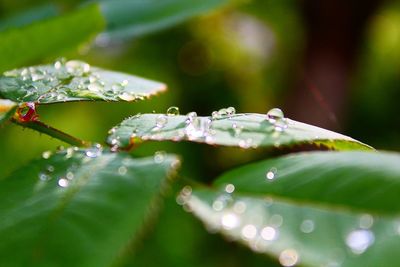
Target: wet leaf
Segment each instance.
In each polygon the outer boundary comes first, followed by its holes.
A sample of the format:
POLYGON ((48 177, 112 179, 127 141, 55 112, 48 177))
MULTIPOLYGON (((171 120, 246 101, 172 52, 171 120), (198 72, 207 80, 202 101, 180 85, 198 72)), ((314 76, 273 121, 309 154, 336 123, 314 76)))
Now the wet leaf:
POLYGON ((273 256, 284 266, 300 265, 305 266, 392 266, 397 253, 397 248, 400 244, 400 206, 397 200, 400 193, 400 155, 392 153, 348 151, 350 152, 315 152, 295 154, 247 165, 228 172, 217 178, 212 188, 196 187, 185 187, 177 200, 205 223, 207 229, 213 232, 220 232, 230 240, 239 241, 255 251, 273 256))
POLYGON ((47 104, 63 102, 91 100, 112 101, 135 101, 145 99, 158 92, 165 90, 166 86, 164 84, 148 80, 124 73, 110 71, 91 66, 84 62, 76 60, 64 61, 66 60, 60 60, 50 65, 43 65, 13 70, 5 72, 0 78, 0 95, 17 102, 34 102, 42 104, 47 104))
POLYGON ((17 108, 17 103, 14 102, 6 99, 0 99, 0 125, 5 122, 7 121, 14 115, 17 108))
POLYGON ((0 245, 0 256, 2 265, 7 266, 111 266, 138 237, 143 228, 155 211, 156 205, 169 182, 168 177, 174 174, 178 161, 175 156, 165 155, 162 161, 155 162, 153 157, 136 159, 125 153, 111 153, 98 147, 94 147, 86 150, 68 149, 51 155, 51 152, 45 152, 42 159, 34 161, 5 179, 0 180, 0 234, 2 241, 0 245), (17 250, 19 257, 14 257, 17 250))
POLYGON ((222 233, 228 240, 240 242, 256 252, 265 254, 275 258, 284 266, 341 266, 345 267, 384 266, 395 266, 394 261, 397 257, 400 244, 399 219, 387 217, 376 217, 368 214, 351 212, 339 209, 328 209, 269 196, 243 193, 236 189, 233 195, 216 190, 203 188, 194 188, 192 193, 179 197, 186 208, 201 220, 209 231, 222 233))
POLYGON ((125 120, 119 125, 111 130, 108 139, 108 143, 122 148, 126 148, 133 144, 148 140, 156 140, 163 141, 168 140, 177 141, 181 141, 185 140, 213 145, 234 146, 245 148, 272 147, 287 146, 299 144, 308 144, 323 145, 333 149, 343 150, 350 149, 371 149, 370 147, 358 141, 346 136, 330 131, 286 118, 271 120, 267 115, 250 113, 242 114, 225 115, 219 116, 214 113, 214 117, 200 117, 190 112, 187 116, 175 115, 153 114, 146 114, 134 116, 125 120))
POLYGON ((313 203, 335 205, 340 208, 353 209, 380 214, 400 214, 400 204, 398 200, 400 193, 400 154, 384 152, 368 152, 354 151, 336 152, 327 152, 299 153, 278 158, 266 160, 246 165, 228 172, 219 177, 216 181, 217 187, 231 182, 238 191, 254 194, 267 194, 291 199, 301 203, 313 203))

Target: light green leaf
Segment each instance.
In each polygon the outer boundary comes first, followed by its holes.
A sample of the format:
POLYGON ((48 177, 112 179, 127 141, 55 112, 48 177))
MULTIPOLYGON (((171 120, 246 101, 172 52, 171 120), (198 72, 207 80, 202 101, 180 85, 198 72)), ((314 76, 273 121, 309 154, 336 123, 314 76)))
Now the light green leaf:
POLYGON ((225 191, 202 188, 193 188, 185 187, 178 200, 181 203, 204 223, 209 231, 222 233, 229 240, 240 242, 256 252, 266 254, 275 258, 284 266, 331 266, 354 267, 377 266, 397 266, 397 256, 400 243, 400 218, 377 217, 362 213, 356 213, 338 209, 328 209, 264 195, 250 194, 236 190, 230 194, 225 191))
POLYGON ((155 0, 120 0, 118 1, 101 1, 100 4, 102 12, 107 22, 107 32, 104 34, 110 39, 119 38, 125 39, 145 34, 166 28, 177 24, 194 17, 208 12, 228 4, 232 0, 196 0, 192 1, 182 0, 165 0, 161 1, 155 0))
POLYGON ((78 45, 88 41, 104 29, 105 22, 97 5, 90 5, 74 12, 47 20, 34 23, 20 28, 7 30, 7 31, 0 33, 0 72, 13 68, 47 57, 58 55, 65 50, 77 47, 78 45))
POLYGON ((5 98, 18 102, 34 102, 42 104, 48 104, 62 102, 90 100, 115 101, 134 101, 144 99, 150 96, 166 89, 165 85, 161 83, 148 80, 123 73, 105 70, 99 68, 93 67, 83 61, 72 60, 65 62, 61 60, 51 65, 44 65, 7 71, 0 78, 0 95, 5 98))
POLYGON ((0 125, 6 121, 7 121, 14 115, 17 108, 17 103, 14 102, 6 99, 0 99, 0 125))
POLYGON ((155 204, 160 200, 161 194, 169 182, 168 177, 173 175, 179 162, 175 156, 165 155, 155 161, 153 158, 134 159, 128 154, 103 151, 98 146, 85 150, 69 149, 52 154, 45 152, 42 159, 34 161, 5 179, 0 180, 0 258, 3 266, 82 266, 110 266, 123 256, 123 252, 136 241, 141 231, 155 210, 155 204), (18 258, 14 255, 18 250, 18 258))
POLYGON ((125 120, 119 125, 111 130, 108 139, 109 144, 122 148, 126 148, 135 143, 139 143, 146 140, 155 140, 162 141, 166 140, 179 141, 185 140, 213 145, 235 146, 243 148, 274 147, 307 144, 321 145, 331 148, 340 150, 353 149, 371 149, 371 147, 349 137, 330 131, 286 118, 273 119, 264 114, 256 114, 252 113, 224 115, 213 113, 215 115, 208 117, 199 117, 193 112, 185 116, 178 115, 150 114, 136 115, 125 120))

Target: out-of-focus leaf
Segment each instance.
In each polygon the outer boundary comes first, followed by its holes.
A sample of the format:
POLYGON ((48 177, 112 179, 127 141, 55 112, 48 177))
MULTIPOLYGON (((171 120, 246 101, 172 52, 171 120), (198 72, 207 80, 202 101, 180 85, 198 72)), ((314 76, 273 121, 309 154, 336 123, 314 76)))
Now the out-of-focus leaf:
POLYGON ((68 14, 28 25, 21 28, 13 29, 0 33, 0 71, 4 71, 46 57, 58 55, 63 51, 73 48, 80 44, 89 40, 104 29, 105 22, 97 5, 91 5, 68 14))
POLYGON ((161 1, 155 0, 125 0, 111 1, 100 1, 101 10, 107 22, 107 31, 106 36, 111 39, 116 38, 122 39, 142 35, 169 27, 175 25, 191 18, 208 12, 212 10, 228 4, 232 0, 196 0, 192 1, 182 0, 165 0, 161 1))
POLYGON ((325 205, 334 205, 340 208, 358 210, 378 214, 400 214, 400 204, 398 200, 400 193, 400 155, 395 153, 377 152, 346 151, 344 152, 319 152, 294 154, 278 158, 265 160, 260 162, 250 164, 225 173, 216 180, 216 186, 221 187, 229 183, 234 184, 238 192, 263 195, 267 194, 289 199, 300 203, 307 203, 325 205))
POLYGON ((42 104, 48 104, 61 102, 91 100, 114 101, 133 101, 147 98, 156 93, 165 90, 166 86, 163 84, 123 73, 105 70, 91 66, 84 62, 75 60, 71 60, 66 62, 61 61, 57 61, 52 65, 45 65, 13 70, 5 72, 3 76, 0 76, 0 96, 19 102, 36 102, 42 104))
POLYGON ((240 241, 255 251, 268 254, 277 258, 283 266, 303 265, 308 266, 396 266, 394 259, 397 253, 397 248, 400 244, 400 206, 397 201, 400 193, 400 155, 391 153, 348 151, 350 152, 316 152, 296 154, 252 164, 228 172, 217 178, 212 188, 184 187, 177 201, 183 204, 206 224, 207 228, 214 232, 220 232, 232 240, 240 241))
POLYGON ((53 3, 49 3, 44 5, 38 6, 18 14, 4 19, 0 21, 0 31, 2 31, 13 28, 17 27, 21 27, 40 20, 47 19, 54 16, 58 15, 58 9, 53 3))
POLYGON ((51 155, 45 151, 42 159, 34 161, 0 181, 0 234, 2 241, 0 245, 1 264, 5 266, 110 266, 121 257, 129 245, 135 242, 146 222, 155 211, 154 206, 161 196, 162 191, 168 185, 170 176, 174 174, 178 161, 176 157, 167 155, 156 161, 152 158, 135 159, 124 153, 111 153, 98 147, 94 147, 86 150, 68 149, 51 155), (18 257, 14 255, 18 250, 18 257))
POLYGON ((14 102, 6 99, 0 99, 0 125, 4 122, 11 118, 15 112, 17 108, 17 103, 14 102))
POLYGON ((148 140, 155 140, 162 141, 166 140, 179 141, 185 140, 213 145, 236 146, 243 148, 274 147, 302 144, 308 144, 323 145, 331 148, 340 150, 353 149, 371 149, 370 147, 358 141, 346 136, 330 131, 286 118, 272 119, 266 115, 249 113, 245 114, 221 115, 215 115, 212 117, 199 117, 193 112, 186 116, 157 114, 146 114, 133 116, 125 120, 119 125, 111 130, 108 139, 108 143, 122 148, 126 148, 133 144, 148 140))
POLYGON ((263 253, 276 258, 284 266, 341 266, 345 267, 384 266, 398 266, 396 261, 400 244, 399 218, 377 217, 368 214, 352 212, 340 209, 329 209, 266 195, 245 193, 237 190, 230 194, 225 191, 202 188, 191 188, 186 187, 180 197, 180 201, 201 220, 205 223, 207 229, 213 233, 218 232, 224 235, 227 239, 242 243, 258 253, 263 253))

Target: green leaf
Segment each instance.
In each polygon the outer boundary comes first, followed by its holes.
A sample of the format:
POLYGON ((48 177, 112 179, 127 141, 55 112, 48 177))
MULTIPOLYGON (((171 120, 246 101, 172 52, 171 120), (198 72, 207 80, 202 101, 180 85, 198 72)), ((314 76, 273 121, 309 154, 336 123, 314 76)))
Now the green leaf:
POLYGON ((68 14, 28 25, 21 28, 13 29, 0 33, 0 72, 13 68, 47 57, 58 55, 65 50, 77 47, 81 43, 88 41, 104 29, 105 22, 97 5, 91 5, 68 14))
POLYGON ((25 26, 35 22, 53 17, 60 14, 57 7, 54 3, 47 3, 42 5, 33 7, 33 8, 27 10, 17 14, 13 16, 8 17, 0 21, 0 31, 4 31, 8 29, 12 29, 12 28, 25 26))
POLYGON ((50 156, 50 152, 45 152, 42 159, 34 161, 5 179, 0 180, 0 254, 2 266, 110 266, 123 256, 123 252, 136 242, 140 233, 154 212, 163 191, 170 181, 168 177, 174 174, 179 161, 175 156, 164 155, 156 160, 152 158, 134 159, 128 154, 103 151, 98 146, 85 150, 71 148, 58 152, 50 156))
POLYGON ((14 102, 9 100, 4 99, 0 99, 0 125, 5 122, 9 120, 15 113, 16 109, 18 108, 17 103, 14 102))
POLYGON ((84 62, 76 60, 71 60, 66 62, 60 60, 51 65, 44 65, 7 71, 0 78, 0 95, 5 98, 18 102, 34 102, 42 104, 47 104, 74 101, 92 100, 113 101, 130 101, 141 100, 166 89, 164 84, 148 80, 123 73, 105 70, 91 66, 84 62))
POLYGON ((107 33, 104 35, 111 39, 118 38, 124 39, 142 35, 167 28, 199 15, 206 13, 214 9, 222 7, 232 0, 197 0, 193 1, 181 0, 165 0, 161 1, 155 0, 120 0, 118 1, 101 1, 100 4, 102 12, 107 22, 107 33))
POLYGON ((377 214, 400 214, 400 202, 398 201, 400 193, 400 154, 384 152, 371 152, 348 151, 344 152, 326 152, 300 153, 254 163, 229 171, 218 178, 214 184, 219 188, 231 182, 239 192, 248 194, 263 195, 267 194, 304 204, 313 204, 334 206, 348 210, 357 210, 377 214))
POLYGON ((219 114, 214 112, 212 117, 198 117, 194 112, 190 113, 186 116, 157 114, 146 114, 133 116, 125 120, 119 125, 110 130, 110 134, 108 138, 108 143, 121 148, 127 148, 132 144, 141 142, 147 140, 155 140, 162 141, 166 140, 179 141, 185 140, 213 145, 235 146, 243 148, 272 147, 307 144, 322 145, 331 148, 340 150, 353 149, 370 149, 372 148, 358 141, 346 136, 320 128, 285 118, 275 119, 269 117, 263 114, 255 114, 251 113, 241 114, 222 115, 221 109, 219 114))
POLYGON ((305 266, 392 266, 400 241, 400 205, 397 200, 400 193, 400 155, 392 153, 350 151, 346 152, 316 152, 295 154, 247 165, 228 172, 218 177, 212 188, 203 188, 197 185, 192 189, 185 186, 177 201, 183 204, 205 223, 212 232, 220 232, 231 240, 239 241, 254 250, 276 257, 284 267, 298 264, 305 266))
MULTIPOLYGON (((228 240, 240 242, 256 252, 265 254, 275 258, 284 266, 332 266, 353 267, 376 266, 396 266, 396 261, 400 244, 400 218, 378 217, 367 214, 351 212, 339 209, 324 209, 319 207, 277 198, 266 195, 247 194, 237 190, 230 194, 225 191, 197 187, 193 188, 185 187, 178 199, 185 207, 205 223, 207 229, 211 232, 221 232, 228 240)), ((232 188, 227 187, 229 193, 232 188)))

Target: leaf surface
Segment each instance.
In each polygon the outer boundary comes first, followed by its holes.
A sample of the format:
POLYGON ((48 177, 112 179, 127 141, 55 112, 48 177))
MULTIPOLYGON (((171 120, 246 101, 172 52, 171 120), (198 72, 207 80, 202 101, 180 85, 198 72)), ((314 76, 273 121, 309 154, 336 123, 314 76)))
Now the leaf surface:
POLYGON ((74 101, 87 101, 91 100, 110 101, 134 101, 141 100, 166 89, 164 84, 124 73, 110 71, 91 66, 84 62, 76 60, 64 61, 66 60, 58 60, 54 64, 48 65, 43 65, 13 70, 5 72, 0 78, 0 95, 5 98, 18 102, 33 102, 41 104, 47 104, 74 101))
POLYGON ((128 246, 135 242, 146 223, 155 211, 155 206, 169 182, 168 177, 174 174, 178 161, 175 156, 165 155, 163 159, 155 162, 153 158, 134 159, 129 154, 104 152, 98 146, 86 150, 70 149, 58 152, 50 156, 49 152, 45 152, 42 159, 37 160, 18 170, 8 177, 0 181, 0 235, 2 239, 0 246, 0 257, 3 266, 111 266, 128 246), (19 257, 14 257, 17 250, 19 257))
POLYGON ((359 149, 370 149, 372 148, 362 143, 347 136, 286 118, 277 121, 273 121, 263 114, 248 113, 214 117, 201 117, 190 113, 186 116, 179 115, 151 114, 136 115, 125 120, 119 125, 110 130, 110 134, 108 138, 108 143, 122 148, 126 148, 135 143, 139 143, 146 140, 169 141, 180 141, 185 140, 213 145, 234 146, 244 148, 273 147, 308 144, 321 145, 334 149, 340 150, 359 149))

